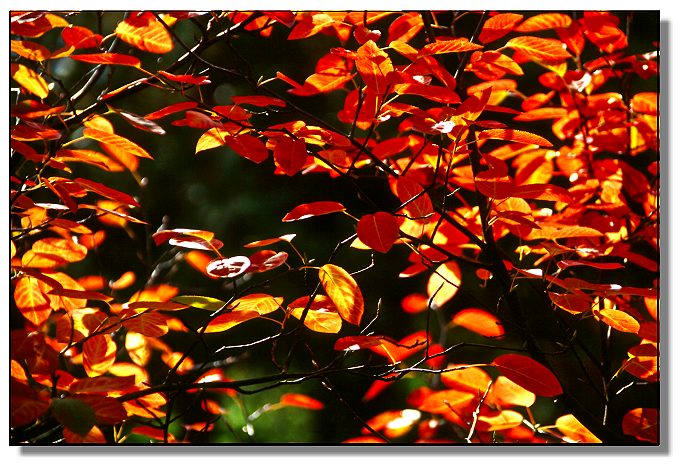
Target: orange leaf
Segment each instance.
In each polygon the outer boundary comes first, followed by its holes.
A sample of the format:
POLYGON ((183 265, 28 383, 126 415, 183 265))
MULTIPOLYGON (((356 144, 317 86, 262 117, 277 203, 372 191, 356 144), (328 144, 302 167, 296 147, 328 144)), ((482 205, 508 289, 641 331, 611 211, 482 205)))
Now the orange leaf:
POLYGON ((99 46, 103 38, 101 35, 93 33, 90 29, 82 26, 78 26, 70 25, 70 26, 63 28, 61 34, 63 40, 66 46, 71 46, 76 49, 85 48, 94 48, 99 46))
POLYGON ((374 352, 387 358, 390 364, 395 364, 420 351, 424 351, 427 349, 429 340, 425 332, 421 331, 409 335, 397 342, 385 338, 381 338, 381 344, 370 346, 370 349, 374 352))
POLYGON ((293 176, 302 169, 307 160, 308 155, 305 140, 300 138, 294 140, 290 138, 283 138, 278 140, 273 153, 275 163, 280 168, 289 176, 293 176))
POLYGON ((36 61, 43 61, 49 58, 51 54, 49 50, 45 46, 31 41, 11 40, 11 52, 15 53, 22 57, 36 61))
POLYGON ((82 436, 66 427, 62 431, 65 442, 71 444, 108 444, 102 432, 97 426, 93 426, 86 434, 82 436))
POLYGON ((570 293, 561 294, 549 291, 548 294, 553 303, 559 307, 573 314, 578 314, 591 310, 593 303, 593 299, 588 296, 570 293))
POLYGON ((402 43, 409 42, 423 27, 423 21, 420 13, 416 12, 410 12, 402 15, 392 22, 388 30, 388 43, 395 41, 402 43))
POLYGON ((549 141, 535 134, 529 132, 512 129, 487 129, 477 133, 477 140, 494 139, 512 141, 527 144, 532 144, 550 148, 552 145, 549 141))
POLYGON ((466 308, 455 314, 452 318, 451 323, 463 327, 480 335, 486 337, 501 339, 504 334, 504 329, 499 319, 492 314, 484 310, 476 308, 466 308))
POLYGON ((109 335, 105 334, 101 334, 89 337, 83 345, 83 363, 85 370, 89 377, 99 376, 107 372, 110 366, 115 362, 117 350, 117 346, 109 335))
POLYGON ((481 43, 486 44, 494 41, 506 35, 523 19, 522 15, 514 13, 502 13, 494 16, 485 21, 481 32, 478 39, 481 43))
POLYGON ((105 132, 98 129, 90 128, 86 128, 83 133, 84 137, 92 139, 117 148, 124 151, 140 157, 152 159, 153 157, 145 150, 133 142, 125 138, 112 133, 105 132))
POLYGON ((247 104, 259 107, 266 107, 270 106, 285 107, 287 106, 286 102, 278 98, 271 97, 267 96, 257 95, 252 95, 248 96, 234 96, 231 98, 234 103, 240 105, 247 104))
POLYGON ((123 324, 128 330, 136 332, 148 337, 157 337, 165 335, 169 329, 165 318, 162 314, 155 312, 146 312, 130 319, 124 320, 123 324))
POLYGON ((625 414, 622 421, 622 428, 624 433, 635 437, 640 440, 655 443, 659 443, 659 410, 652 408, 636 408, 625 414))
POLYGON ((531 59, 546 62, 557 62, 572 57, 565 49, 562 42, 558 40, 549 38, 541 38, 530 36, 519 36, 508 41, 504 47, 509 47, 523 54, 531 59))
POLYGON ((158 73, 167 79, 175 82, 180 83, 196 85, 201 85, 212 84, 208 76, 184 75, 177 75, 161 70, 158 73))
POLYGON ((326 264, 319 269, 319 278, 324 289, 337 309, 341 317, 346 321, 355 325, 359 325, 364 311, 364 300, 361 292, 355 280, 341 267, 331 264, 326 264))
POLYGON ((252 319, 257 318, 260 316, 258 312, 252 311, 232 311, 213 318, 209 323, 204 331, 206 333, 223 332, 239 324, 252 319))
POLYGON ((367 214, 362 217, 358 223, 357 232, 360 241, 371 248, 382 253, 387 253, 399 237, 399 224, 397 220, 393 215, 386 212, 377 212, 373 214, 367 214))
POLYGON ((36 278, 28 276, 23 276, 17 283, 14 292, 14 299, 17 307, 24 317, 36 326, 43 324, 47 319, 52 311, 50 304, 50 300, 40 287, 39 282, 36 278))
POLYGON ((332 213, 346 211, 345 207, 340 203, 333 201, 319 201, 315 202, 309 203, 299 205, 296 207, 283 217, 282 221, 287 222, 301 220, 308 218, 332 213))
POLYGON ((173 42, 171 36, 160 22, 149 11, 145 13, 131 16, 119 23, 116 28, 115 33, 121 40, 141 50, 158 54, 163 54, 169 52, 173 49, 173 42))
POLYGON ((92 54, 79 54, 71 55, 70 58, 82 62, 98 64, 119 65, 130 66, 138 68, 141 64, 140 60, 136 57, 130 55, 114 53, 96 53, 92 54))
POLYGON ((430 300, 431 308, 437 308, 441 307, 446 303, 456 294, 461 284, 461 271, 458 265, 455 261, 450 261, 440 265, 429 278, 427 285, 427 294, 430 300))
POLYGON ((262 315, 270 313, 280 308, 283 298, 281 297, 274 297, 268 294, 256 293, 246 295, 234 301, 230 304, 229 308, 236 310, 247 310, 254 311, 262 315))
POLYGON ((244 273, 251 265, 249 258, 242 256, 236 256, 229 258, 218 258, 211 261, 206 267, 206 272, 211 276, 217 278, 234 278, 244 273))
POLYGON ((505 354, 494 359, 491 364, 496 366, 503 375, 527 390, 537 395, 545 397, 554 397, 562 394, 563 392, 561 385, 553 373, 540 363, 528 357, 517 354, 505 354))
POLYGON ((419 56, 422 56, 438 54, 463 52, 482 49, 482 45, 471 43, 467 38, 454 38, 456 39, 441 40, 431 43, 423 47, 419 52, 419 56))
POLYGON ((409 176, 402 175, 397 178, 394 186, 390 186, 393 188, 404 207, 403 208, 412 219, 416 219, 420 223, 424 224, 429 222, 428 218, 434 211, 432 202, 428 193, 424 192, 424 188, 409 176))
POLYGON ((463 364, 450 364, 445 368, 449 370, 439 375, 445 386, 452 389, 469 392, 479 396, 483 396, 492 380, 488 373, 478 367, 466 367, 459 369, 454 369, 461 366, 466 366, 463 364))
POLYGON ((638 333, 640 328, 640 324, 637 320, 627 313, 620 310, 609 309, 593 310, 594 315, 600 320, 616 330, 629 333, 638 333))
POLYGON ((85 189, 89 190, 115 201, 132 206, 139 207, 138 203, 134 198, 127 194, 108 187, 100 183, 82 178, 77 178, 73 181, 77 183, 85 189))
POLYGON ((284 406, 292 406, 302 408, 318 410, 323 409, 324 405, 319 401, 306 395, 295 393, 287 393, 282 395, 280 400, 280 404, 284 406))
POLYGON ((146 114, 144 117, 150 120, 156 120, 171 114, 178 112, 196 108, 198 103, 191 101, 187 101, 170 105, 151 113, 146 114))
POLYGON ((532 32, 560 28, 567 28, 571 25, 572 20, 568 15, 560 13, 544 13, 528 18, 516 27, 516 32, 532 32))

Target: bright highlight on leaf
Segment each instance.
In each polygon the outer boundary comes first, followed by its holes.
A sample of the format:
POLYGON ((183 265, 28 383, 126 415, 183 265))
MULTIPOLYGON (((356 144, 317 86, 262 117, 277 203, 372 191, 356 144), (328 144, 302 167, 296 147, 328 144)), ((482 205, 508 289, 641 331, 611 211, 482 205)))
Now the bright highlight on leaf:
POLYGON ((342 204, 334 201, 319 201, 315 202, 303 204, 296 207, 283 217, 282 222, 288 222, 305 219, 316 216, 324 215, 337 212, 342 212, 346 210, 342 204))
POLYGON ((341 267, 331 264, 326 264, 319 269, 319 278, 323 288, 333 303, 336 307, 339 314, 344 320, 354 325, 359 325, 364 311, 364 300, 361 292, 355 280, 341 267))
POLYGON ((455 325, 460 326, 481 335, 485 337, 501 339, 505 332, 501 321, 494 315, 484 310, 476 308, 468 308, 460 311, 452 317, 451 323, 455 325))
POLYGON ((125 42, 143 51, 159 54, 164 54, 170 52, 173 48, 173 41, 170 34, 166 30, 164 26, 149 12, 133 14, 123 21, 119 23, 115 31, 116 35, 125 42))
POLYGON ((239 276, 248 270, 251 264, 250 259, 244 256, 235 256, 230 258, 218 258, 212 261, 207 265, 206 270, 210 276, 220 278, 233 278, 239 276))

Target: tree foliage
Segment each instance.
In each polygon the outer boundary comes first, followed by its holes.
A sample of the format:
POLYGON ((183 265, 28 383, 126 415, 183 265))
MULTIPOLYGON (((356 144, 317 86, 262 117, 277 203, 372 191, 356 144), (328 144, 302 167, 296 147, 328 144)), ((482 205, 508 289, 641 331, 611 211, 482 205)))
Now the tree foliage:
POLYGON ((292 441, 363 443, 559 443, 654 444, 659 442, 659 50, 655 17, 648 12, 497 12, 493 11, 297 12, 16 12, 10 14, 12 81, 10 187, 11 287, 11 443, 245 442, 292 441), (191 149, 176 177, 190 177, 198 161, 230 159, 248 184, 231 189, 246 192, 264 223, 233 228, 240 236, 225 234, 215 218, 179 226, 153 206, 173 211, 173 198, 151 194, 149 178, 167 159, 159 144, 191 149), (293 425, 288 434, 271 434, 259 423, 288 409, 293 425), (276 214, 270 184, 279 184, 288 207, 276 214), (318 421, 336 429, 306 434, 305 424, 318 421))

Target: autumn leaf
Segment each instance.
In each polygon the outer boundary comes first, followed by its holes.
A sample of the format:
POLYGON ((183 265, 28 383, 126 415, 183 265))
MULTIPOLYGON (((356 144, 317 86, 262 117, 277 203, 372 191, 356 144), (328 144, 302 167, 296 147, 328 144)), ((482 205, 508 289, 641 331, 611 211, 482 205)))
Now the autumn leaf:
POLYGON ((513 49, 524 54, 531 59, 546 62, 557 62, 572 57, 566 50, 562 42, 558 40, 550 38, 541 38, 530 36, 518 36, 509 40, 505 46, 513 49))
POLYGON ((594 310, 593 313, 598 319, 616 330, 629 333, 638 333, 641 324, 629 314, 620 310, 610 309, 601 309, 599 310, 594 310))
POLYGON ((359 221, 357 229, 357 234, 361 242, 373 249, 382 253, 387 253, 398 238, 399 236, 399 224, 395 216, 386 212, 375 212, 377 213, 364 215, 359 221))
POLYGON ((138 68, 140 67, 141 63, 137 57, 129 55, 116 53, 95 53, 93 54, 72 54, 70 58, 78 61, 96 64, 119 65, 130 66, 138 68))
POLYGON ((173 48, 173 41, 170 35, 165 28, 155 17, 151 12, 146 12, 141 14, 134 14, 125 19, 118 24, 115 30, 115 34, 123 41, 143 51, 159 54, 164 54, 170 52, 173 48))
POLYGON ((319 278, 322 286, 328 296, 336 307, 337 311, 344 320, 354 325, 359 325, 364 311, 364 300, 361 292, 355 280, 342 268, 336 265, 330 264, 326 264, 319 269, 319 278))
POLYGON ((285 215, 282 220, 284 222, 288 222, 305 219, 316 216, 324 215, 337 212, 342 212, 346 210, 342 204, 334 201, 316 201, 318 202, 307 203, 299 205, 285 215))
POLYGON ((495 358, 490 365, 495 365, 502 374, 517 384, 529 391, 537 395, 545 397, 554 397, 562 394, 563 390, 557 378, 543 365, 531 358, 517 354, 506 354, 495 358))
POLYGON ((461 270, 456 262, 450 261, 440 265, 429 278, 426 289, 430 302, 431 308, 440 308, 453 298, 457 292, 461 284, 461 270))
POLYGON ((292 176, 299 172, 307 161, 307 152, 305 140, 300 138, 295 139, 285 138, 279 139, 273 152, 274 160, 278 167, 284 171, 287 176, 292 176))
POLYGON ((47 97, 49 94, 49 87, 45 79, 34 71, 22 64, 11 63, 10 66, 11 77, 24 88, 31 93, 42 99, 47 97))
POLYGON ((476 308, 467 308, 459 311, 452 317, 451 324, 457 325, 467 329, 485 337, 501 339, 505 332, 501 321, 494 315, 482 309, 476 308))

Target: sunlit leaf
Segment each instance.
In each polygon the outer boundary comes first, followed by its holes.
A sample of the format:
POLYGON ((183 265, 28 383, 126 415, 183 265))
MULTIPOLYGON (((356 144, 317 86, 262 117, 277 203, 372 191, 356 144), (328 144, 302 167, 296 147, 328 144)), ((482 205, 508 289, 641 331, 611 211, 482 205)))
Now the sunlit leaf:
POLYGON ((31 41, 11 40, 11 47, 10 45, 11 52, 30 60, 39 61, 43 61, 49 58, 51 54, 49 50, 45 46, 31 41))
POLYGON ((152 159, 153 157, 144 149, 128 139, 112 133, 104 132, 100 130, 92 128, 88 128, 83 131, 83 136, 117 148, 137 156, 140 157, 152 159))
POLYGON ((290 406, 308 409, 317 410, 323 409, 324 405, 320 401, 306 395, 301 394, 297 393, 286 393, 281 396, 279 403, 284 406, 290 406))
POLYGON ((501 13, 487 19, 484 23, 478 39, 481 43, 486 44, 494 41, 506 35, 523 19, 522 15, 515 13, 501 13))
MULTIPOLYGON (((324 333, 338 333, 342 327, 342 320, 333 303, 327 296, 317 295, 312 302, 304 320, 304 325, 308 328, 313 331, 324 333)), ((309 301, 309 297, 301 297, 292 302, 288 306, 288 310, 289 314, 300 320, 309 301)))
POLYGON ((98 64, 119 65, 130 66, 138 68, 141 64, 140 60, 136 57, 130 55, 115 53, 95 53, 93 54, 74 54, 70 56, 70 58, 78 61, 89 63, 98 64))
POLYGON ((340 203, 333 201, 318 201, 316 202, 302 204, 296 207, 283 217, 282 221, 287 222, 301 220, 308 218, 332 213, 346 211, 345 207, 340 203))
POLYGON ((620 310, 610 309, 593 310, 594 315, 600 320, 616 330, 629 333, 638 333, 640 328, 640 324, 637 320, 627 313, 620 310))
POLYGON ((563 43, 557 39, 547 38, 541 38, 530 36, 519 36, 509 40, 505 46, 513 49, 524 54, 531 59, 546 62, 557 62, 571 57, 564 47, 563 43))
POLYGON ((248 134, 241 134, 236 136, 229 136, 225 137, 225 144, 239 155, 252 161, 255 163, 260 163, 268 158, 269 154, 265 144, 258 138, 248 134))
POLYGON ((453 261, 449 261, 440 265, 430 276, 426 287, 427 295, 430 300, 430 306, 433 308, 440 308, 453 298, 457 292, 461 284, 461 271, 458 264, 453 261))
POLYGON ((488 389, 492 380, 488 373, 478 367, 468 367, 464 364, 448 364, 447 371, 440 374, 440 378, 444 385, 451 389, 464 391, 476 394, 482 397, 488 389))
POLYGON ((128 330, 136 332, 148 337, 157 337, 165 335, 169 329, 165 317, 161 314, 154 312, 146 312, 124 321, 123 324, 128 330))
POLYGON ((495 404, 499 408, 504 408, 514 406, 520 406, 529 407, 533 405, 536 400, 535 394, 522 387, 501 374, 494 382, 487 397, 488 401, 495 404))
POLYGON ((330 264, 326 264, 319 269, 319 278, 323 288, 332 301, 335 305, 340 316, 346 321, 354 325, 359 325, 364 311, 364 300, 361 292, 355 280, 342 268, 336 265, 330 264))
POLYGON ((254 311, 241 310, 239 311, 232 311, 213 318, 209 323, 204 331, 207 333, 223 332, 243 322, 260 317, 259 313, 254 311))
POLYGON ((251 95, 249 96, 232 96, 231 98, 234 103, 240 105, 247 104, 259 107, 269 107, 267 106, 285 107, 287 106, 286 102, 281 99, 268 96, 258 95, 251 95))
POLYGON ((454 38, 456 39, 442 40, 430 43, 419 50, 419 56, 449 53, 454 53, 470 51, 482 49, 482 45, 471 43, 467 38, 454 38))
POLYGON ((631 410, 625 414, 622 420, 622 426, 623 432, 627 435, 633 436, 642 441, 653 443, 659 443, 659 410, 652 408, 637 408, 631 410))
POLYGON ((452 318, 451 323, 455 325, 460 326, 485 337, 501 339, 505 331, 503 326, 501 320, 494 315, 482 309, 474 308, 467 308, 459 311, 452 318))
POLYGON ((388 37, 387 42, 390 43, 394 41, 405 43, 410 41, 416 34, 423 29, 423 21, 420 13, 416 12, 409 12, 403 14, 391 23, 388 30, 388 37))
POLYGON ((162 24, 149 11, 141 14, 134 14, 119 23, 115 30, 115 34, 123 41, 141 50, 157 54, 162 54, 170 52, 173 48, 173 41, 170 35, 162 24))
POLYGON ((210 297, 189 295, 185 295, 183 296, 178 296, 171 299, 175 302, 183 304, 192 307, 210 311, 217 311, 223 307, 227 303, 221 300, 210 297))
POLYGON ((563 390, 557 378, 543 365, 531 358, 518 354, 506 354, 495 358, 491 364, 497 367, 500 372, 506 377, 527 390, 537 395, 545 397, 554 397, 562 394, 563 390))
POLYGON ((45 79, 33 70, 22 64, 10 63, 10 69, 11 75, 13 79, 29 92, 37 96, 42 99, 47 97, 49 94, 49 88, 45 79))
POLYGON ((117 348, 116 344, 109 335, 103 334, 90 336, 85 342, 83 346, 83 362, 85 370, 89 377, 95 377, 104 374, 115 361, 116 359, 117 348))
POLYGON ((535 134, 529 132, 512 129, 487 129, 477 133, 477 140, 483 140, 488 139, 505 140, 527 144, 532 144, 545 147, 551 147, 552 145, 549 141, 535 134))
POLYGON ((387 253, 399 237, 399 224, 395 216, 386 212, 375 212, 377 213, 364 215, 359 221, 357 228, 357 234, 361 242, 373 249, 382 253, 387 253))
POLYGON ((516 32, 532 32, 560 28, 566 28, 570 26, 573 20, 567 15, 562 13, 544 13, 528 18, 516 27, 516 32))
POLYGON ((299 172, 307 161, 307 155, 306 143, 304 139, 298 138, 294 140, 289 138, 283 138, 278 140, 273 153, 275 162, 279 168, 283 170, 287 176, 292 176, 299 172))
POLYGON ((35 325, 41 325, 46 321, 52 311, 49 299, 40 287, 39 282, 36 278, 28 276, 21 277, 15 286, 14 295, 15 304, 23 316, 28 320, 35 325))

